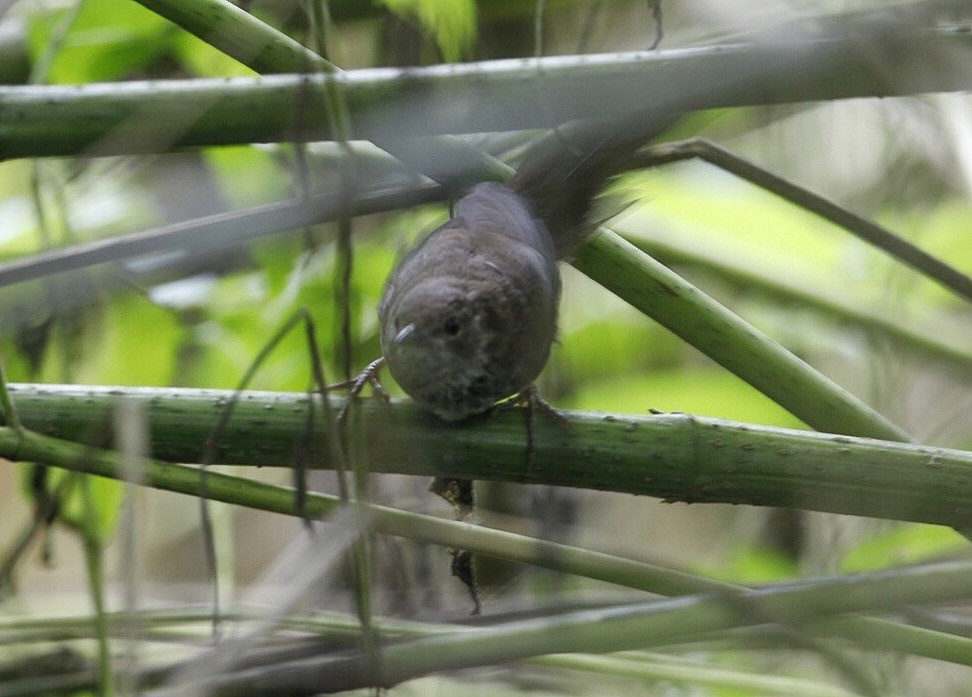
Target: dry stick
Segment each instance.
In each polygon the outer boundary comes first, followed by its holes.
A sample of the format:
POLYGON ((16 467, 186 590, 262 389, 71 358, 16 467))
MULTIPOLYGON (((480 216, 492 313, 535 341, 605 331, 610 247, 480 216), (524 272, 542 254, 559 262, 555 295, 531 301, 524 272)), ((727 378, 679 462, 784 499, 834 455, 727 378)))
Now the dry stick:
POLYGON ((540 58, 543 54, 543 28, 545 9, 545 0, 536 0, 535 14, 534 19, 534 58, 540 58))
POLYGON ((119 522, 121 528, 120 559, 122 567, 123 603, 121 614, 121 645, 117 683, 119 693, 124 696, 137 694, 137 687, 133 677, 140 667, 139 636, 139 617, 137 613, 139 602, 139 548, 138 543, 139 521, 135 501, 142 478, 142 459, 148 451, 148 423, 144 406, 134 401, 121 399, 113 411, 113 429, 115 436, 115 447, 119 453, 120 463, 123 467, 121 481, 125 484, 119 522))
MULTIPOLYGON (((351 243, 351 223, 350 202, 353 198, 354 186, 354 156, 349 144, 351 129, 344 84, 340 79, 326 81, 325 90, 324 111, 331 131, 344 157, 340 168, 338 222, 338 246, 339 272, 336 279, 337 301, 341 307, 340 324, 342 375, 345 380, 351 379, 352 356, 351 352, 352 336, 350 300, 351 277, 353 266, 353 251, 351 243)), ((329 61, 329 35, 331 31, 330 14, 325 0, 304 0, 311 26, 311 34, 316 44, 316 53, 307 59, 306 71, 337 76, 343 75, 343 71, 329 61)), ((285 66, 279 66, 278 70, 270 69, 264 72, 274 73, 285 66)))
POLYGON ((832 222, 948 288, 968 301, 972 303, 972 278, 920 249, 887 229, 804 187, 796 184, 753 163, 706 139, 696 138, 690 140, 663 144, 643 149, 634 156, 635 165, 647 167, 698 158, 736 175, 832 222))

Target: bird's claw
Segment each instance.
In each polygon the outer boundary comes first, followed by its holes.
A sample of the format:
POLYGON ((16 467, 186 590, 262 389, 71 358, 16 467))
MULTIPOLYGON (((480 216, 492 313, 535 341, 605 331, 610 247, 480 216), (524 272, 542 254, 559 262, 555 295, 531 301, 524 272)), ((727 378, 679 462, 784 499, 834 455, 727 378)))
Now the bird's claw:
POLYGON ((346 417, 352 403, 360 394, 366 384, 371 384, 374 395, 380 398, 386 405, 390 404, 390 396, 381 384, 378 375, 385 362, 385 357, 380 357, 370 363, 354 378, 326 386, 325 391, 348 389, 348 396, 338 415, 338 421, 343 422, 346 417))

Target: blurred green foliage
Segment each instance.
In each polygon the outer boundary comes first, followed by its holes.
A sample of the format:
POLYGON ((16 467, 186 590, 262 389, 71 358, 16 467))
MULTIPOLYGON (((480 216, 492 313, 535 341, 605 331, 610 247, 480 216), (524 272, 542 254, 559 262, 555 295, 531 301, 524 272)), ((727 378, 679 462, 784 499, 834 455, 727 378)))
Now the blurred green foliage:
MULTIPOLYGON (((87 82, 118 80, 129 76, 170 50, 177 32, 164 19, 133 2, 118 3, 111 0, 87 0, 79 8, 68 31, 62 38, 47 78, 51 83, 79 84, 87 82)), ((35 64, 59 37, 76 8, 69 6, 52 12, 39 14, 35 17, 29 33, 31 54, 35 64)))
POLYGON ((448 62, 454 62, 468 57, 475 41, 477 29, 477 8, 474 0, 380 0, 380 3, 396 14, 415 19, 425 31, 435 39, 444 59, 448 62))
POLYGON ((733 547, 718 563, 702 567, 697 570, 714 578, 745 585, 755 585, 785 581, 799 576, 799 570, 796 562, 780 552, 766 547, 743 542, 733 547))
POLYGON ((75 11, 73 6, 57 6, 50 11, 41 11, 32 15, 28 34, 31 59, 34 64, 54 45, 57 49, 46 82, 58 84, 78 84, 136 78, 170 77, 174 67, 179 67, 189 77, 252 75, 252 71, 133 1, 101 0, 83 0, 72 22, 70 18, 75 11), (65 28, 65 19, 71 23, 65 28))
POLYGON ((961 553, 968 545, 968 540, 954 530, 945 527, 921 524, 903 524, 892 529, 865 539, 847 553, 840 561, 840 571, 847 573, 871 571, 936 559, 952 554, 961 553))

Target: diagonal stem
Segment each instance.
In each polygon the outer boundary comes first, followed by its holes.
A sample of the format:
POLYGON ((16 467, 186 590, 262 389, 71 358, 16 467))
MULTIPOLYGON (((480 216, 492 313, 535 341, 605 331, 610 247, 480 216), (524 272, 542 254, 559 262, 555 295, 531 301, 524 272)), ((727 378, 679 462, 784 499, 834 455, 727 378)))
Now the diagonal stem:
POLYGON ((875 222, 859 215, 821 195, 761 167, 706 139, 696 138, 690 140, 663 144, 646 148, 635 155, 634 164, 643 168, 697 158, 701 159, 750 182, 830 221, 863 240, 877 247, 903 263, 924 274, 972 303, 972 278, 929 254, 875 222))

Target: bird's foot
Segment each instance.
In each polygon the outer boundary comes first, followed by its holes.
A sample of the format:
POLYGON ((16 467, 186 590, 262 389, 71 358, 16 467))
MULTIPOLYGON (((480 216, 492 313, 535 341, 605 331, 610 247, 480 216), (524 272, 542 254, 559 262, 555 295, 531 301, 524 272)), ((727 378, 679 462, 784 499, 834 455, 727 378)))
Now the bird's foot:
POLYGON ((385 357, 380 357, 370 363, 354 378, 329 385, 325 388, 326 392, 337 390, 348 389, 348 396, 338 415, 338 421, 343 423, 352 403, 359 396, 365 385, 370 384, 374 395, 382 400, 386 405, 390 403, 390 396, 381 384, 378 375, 385 362, 385 357))

